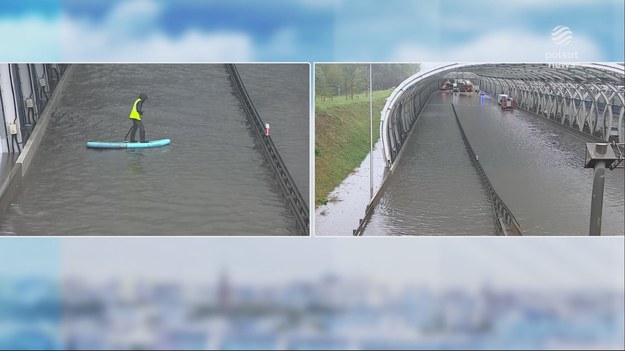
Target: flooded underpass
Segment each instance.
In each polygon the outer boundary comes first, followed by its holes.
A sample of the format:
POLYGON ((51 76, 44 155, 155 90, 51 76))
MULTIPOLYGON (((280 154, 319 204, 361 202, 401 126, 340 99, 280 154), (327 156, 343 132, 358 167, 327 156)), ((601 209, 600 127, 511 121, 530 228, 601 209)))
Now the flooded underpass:
MULTIPOLYGON (((518 220, 525 235, 588 235, 593 174, 593 169, 583 169, 586 142, 593 142, 523 110, 505 111, 491 98, 473 94, 434 93, 417 124, 395 171, 389 179, 384 193, 363 235, 426 234, 442 234, 453 235, 470 234, 495 235, 494 215, 485 191, 467 156, 451 107, 453 102, 468 139, 493 186, 518 220)), ((602 235, 624 235, 625 198, 623 168, 606 171, 602 229, 602 235)))
POLYGON ((423 111, 407 144, 396 169, 387 181, 384 193, 365 230, 363 235, 441 235, 446 234, 467 235, 494 234, 496 229, 492 207, 477 172, 472 165, 464 145, 452 111, 451 105, 446 99, 446 95, 433 94, 423 111))
MULTIPOLYGON (((47 130, 24 180, 25 187, 0 220, 0 230, 5 234, 34 235, 296 235, 301 231, 259 146, 231 85, 224 65, 210 64, 170 65, 96 65, 74 65, 54 110, 47 130), (171 144, 162 148, 97 151, 85 148, 85 140, 121 141, 131 125, 128 114, 135 98, 141 92, 148 94, 143 117, 148 139, 171 138, 171 144)), ((265 76, 282 76, 280 83, 269 80, 254 83, 255 76, 247 77, 251 84, 261 84, 269 91, 296 91, 273 101, 273 123, 287 130, 294 138, 274 137, 279 148, 300 150, 308 147, 308 65, 249 65, 248 71, 261 70, 265 76), (305 121, 293 123, 290 118, 305 121)), ((284 160, 289 168, 308 167, 308 157, 284 160)), ((252 100, 257 98, 261 104, 268 97, 249 92, 252 100)))

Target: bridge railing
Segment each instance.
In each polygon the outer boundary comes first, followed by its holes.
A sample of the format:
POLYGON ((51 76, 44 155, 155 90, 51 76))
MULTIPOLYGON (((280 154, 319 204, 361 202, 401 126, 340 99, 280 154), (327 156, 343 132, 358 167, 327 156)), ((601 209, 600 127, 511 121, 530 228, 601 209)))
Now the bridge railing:
POLYGON ((503 235, 523 235, 520 226, 518 222, 510 210, 495 190, 479 161, 466 136, 457 114, 455 106, 451 103, 454 114, 457 123, 463 140, 470 157, 472 163, 478 172, 486 188, 492 203, 495 214, 497 217, 495 221, 500 233, 503 235))
POLYGON ((392 173, 404 150, 405 143, 410 137, 416 126, 417 121, 418 121, 425 106, 436 89, 428 89, 425 98, 419 93, 415 95, 418 96, 418 105, 410 110, 411 115, 409 127, 401 138, 400 149, 391 152, 392 160, 391 164, 385 167, 384 174, 381 184, 369 202, 365 209, 365 213, 364 217, 360 219, 357 228, 352 231, 353 236, 361 236, 369 221, 377 204, 380 200, 383 194, 389 177, 392 173))
POLYGON ((272 140, 270 136, 265 135, 265 125, 253 104, 248 94, 237 70, 234 64, 225 64, 226 68, 235 91, 241 102, 251 126, 254 131, 273 170, 293 212, 296 217, 298 224, 304 235, 309 235, 309 209, 287 168, 272 140))

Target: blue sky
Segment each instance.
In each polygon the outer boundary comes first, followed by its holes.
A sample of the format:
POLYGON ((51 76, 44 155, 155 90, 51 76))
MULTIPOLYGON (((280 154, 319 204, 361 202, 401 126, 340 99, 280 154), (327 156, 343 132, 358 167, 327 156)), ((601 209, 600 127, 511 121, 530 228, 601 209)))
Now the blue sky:
POLYGON ((544 61, 545 51, 558 50, 577 51, 581 61, 623 61, 623 4, 622 0, 522 1, 441 1, 390 0, 382 2, 373 0, 269 0, 260 2, 239 0, 222 1, 96 0, 46 0, 23 2, 3 0, 0 25, 12 50, 2 50, 0 61, 165 61, 169 62, 238 61, 544 61), (573 42, 566 47, 557 47, 550 39, 550 30, 559 25, 568 26, 573 33, 573 42))
POLYGON ((55 238, 30 238, 0 237, 0 280, 7 278, 30 277, 42 277, 55 280, 60 278, 61 270, 61 239, 55 238))
POLYGON ((59 14, 61 5, 59 0, 44 0, 22 1, 0 0, 1 5, 0 18, 5 17, 16 17, 37 14, 37 15, 54 17, 59 14))

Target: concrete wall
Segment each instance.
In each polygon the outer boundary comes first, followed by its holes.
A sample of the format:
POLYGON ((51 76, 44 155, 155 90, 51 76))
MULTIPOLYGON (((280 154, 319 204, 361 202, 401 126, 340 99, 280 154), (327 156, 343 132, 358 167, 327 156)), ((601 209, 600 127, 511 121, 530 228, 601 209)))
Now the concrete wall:
POLYGON ((3 214, 13 200, 19 193, 23 183, 23 178, 26 174, 34 156, 43 138, 51 117, 51 112, 55 107, 63 91, 64 86, 73 73, 73 66, 70 66, 61 79, 51 98, 28 140, 16 162, 8 176, 0 187, 0 215, 3 214))

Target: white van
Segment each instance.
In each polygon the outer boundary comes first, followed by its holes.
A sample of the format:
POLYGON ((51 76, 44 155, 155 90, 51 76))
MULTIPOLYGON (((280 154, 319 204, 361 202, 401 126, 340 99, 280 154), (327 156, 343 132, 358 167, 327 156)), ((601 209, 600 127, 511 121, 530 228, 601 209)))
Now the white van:
POLYGON ((508 95, 506 94, 498 94, 497 99, 499 105, 501 105, 503 101, 508 99, 508 95))

